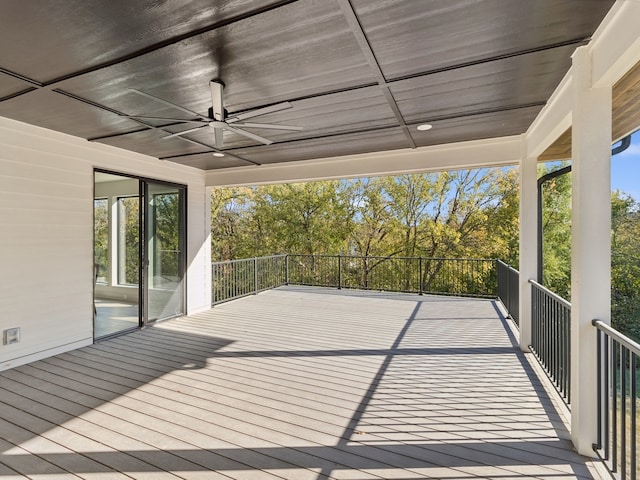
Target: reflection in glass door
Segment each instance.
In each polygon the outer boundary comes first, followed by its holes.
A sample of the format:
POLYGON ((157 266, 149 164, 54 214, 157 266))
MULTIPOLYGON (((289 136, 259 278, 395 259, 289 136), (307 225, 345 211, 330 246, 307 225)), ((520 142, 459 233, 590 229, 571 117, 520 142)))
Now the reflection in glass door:
POLYGON ((174 317, 180 315, 184 312, 184 272, 185 266, 184 247, 184 188, 165 184, 146 182, 145 195, 146 266, 145 299, 146 310, 145 323, 149 323, 156 320, 174 317))
POLYGON ((104 338, 120 333, 137 329, 141 325, 140 302, 141 293, 139 284, 140 274, 140 180, 131 177, 96 171, 94 177, 94 307, 94 338, 104 338))

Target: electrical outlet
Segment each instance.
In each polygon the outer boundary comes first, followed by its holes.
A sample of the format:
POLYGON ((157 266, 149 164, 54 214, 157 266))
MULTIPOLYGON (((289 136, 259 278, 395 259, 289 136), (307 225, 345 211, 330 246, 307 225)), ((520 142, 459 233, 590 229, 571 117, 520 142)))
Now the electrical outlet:
POLYGON ((19 343, 20 339, 20 330, 19 326, 14 328, 10 328, 3 331, 3 345, 9 345, 19 343))

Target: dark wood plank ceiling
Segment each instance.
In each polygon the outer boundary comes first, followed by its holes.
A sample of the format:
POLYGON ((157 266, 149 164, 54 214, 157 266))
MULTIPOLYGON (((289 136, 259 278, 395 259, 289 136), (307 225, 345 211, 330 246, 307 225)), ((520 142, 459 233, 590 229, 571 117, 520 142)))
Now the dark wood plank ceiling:
POLYGON ((524 133, 570 66, 570 56, 576 47, 587 42, 614 2, 610 0, 259 0, 195 0, 179 3, 154 0, 6 0, 0 3, 0 115, 73 135, 207 170, 255 164, 266 164, 430 145, 524 133), (186 119, 184 112, 133 92, 134 88, 205 115, 211 105, 208 82, 216 77, 225 83, 225 105, 230 113, 243 112, 289 100, 291 109, 257 117, 254 121, 302 126, 302 131, 252 129, 254 133, 275 141, 271 146, 225 131, 224 158, 213 157, 214 143, 210 128, 165 140, 162 136, 190 128, 195 124, 130 119, 123 116, 135 114, 186 119), (420 133, 417 124, 431 123, 434 129, 420 133))

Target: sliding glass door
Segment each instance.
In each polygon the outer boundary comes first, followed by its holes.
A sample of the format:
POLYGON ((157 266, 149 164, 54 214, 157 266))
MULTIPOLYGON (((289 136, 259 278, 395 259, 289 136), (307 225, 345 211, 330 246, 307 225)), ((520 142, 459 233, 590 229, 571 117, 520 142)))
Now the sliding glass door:
POLYGON ((145 214, 146 280, 145 285, 146 322, 177 316, 184 312, 185 283, 184 266, 184 230, 184 200, 185 188, 159 183, 145 182, 145 197, 146 207, 145 214))
POLYGON ((180 315, 185 312, 185 272, 186 268, 185 243, 185 205, 186 187, 97 171, 95 175, 94 198, 94 339, 105 338, 135 329, 158 320, 180 315))
POLYGON ((139 328, 142 324, 141 293, 140 283, 141 269, 140 253, 141 231, 141 185, 138 179, 116 174, 96 171, 94 177, 94 338, 105 338, 139 328))

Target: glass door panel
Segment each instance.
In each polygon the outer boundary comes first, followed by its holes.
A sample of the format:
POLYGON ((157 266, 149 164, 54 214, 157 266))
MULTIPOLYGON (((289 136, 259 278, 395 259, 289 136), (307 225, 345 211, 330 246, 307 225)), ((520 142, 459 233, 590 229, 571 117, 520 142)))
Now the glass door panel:
POLYGON ((140 227, 141 223, 140 206, 140 183, 138 179, 96 171, 94 177, 94 339, 104 338, 137 328, 141 325, 140 304, 140 227))
POLYGON ((146 234, 146 306, 146 321, 151 322, 184 314, 184 272, 185 268, 184 227, 184 188, 165 184, 147 182, 145 192, 146 210, 145 214, 146 234))

